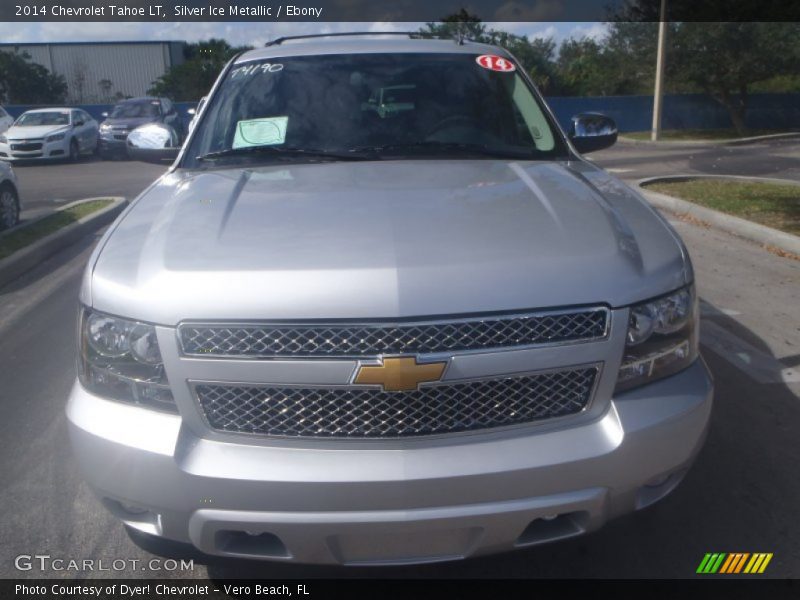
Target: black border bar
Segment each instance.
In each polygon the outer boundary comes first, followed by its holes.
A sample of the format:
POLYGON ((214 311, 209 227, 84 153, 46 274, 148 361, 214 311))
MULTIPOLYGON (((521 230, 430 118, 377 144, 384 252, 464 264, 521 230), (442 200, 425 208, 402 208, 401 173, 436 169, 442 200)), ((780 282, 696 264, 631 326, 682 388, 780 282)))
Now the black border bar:
MULTIPOLYGON (((170 22, 248 21, 253 22, 400 22, 436 21, 464 10, 486 22, 537 22, 658 21, 660 0, 4 0, 0 5, 0 21, 15 22, 40 22, 51 21, 74 22, 123 22, 127 21, 170 22)), ((667 21, 800 21, 800 3, 787 0, 667 0, 667 21)))

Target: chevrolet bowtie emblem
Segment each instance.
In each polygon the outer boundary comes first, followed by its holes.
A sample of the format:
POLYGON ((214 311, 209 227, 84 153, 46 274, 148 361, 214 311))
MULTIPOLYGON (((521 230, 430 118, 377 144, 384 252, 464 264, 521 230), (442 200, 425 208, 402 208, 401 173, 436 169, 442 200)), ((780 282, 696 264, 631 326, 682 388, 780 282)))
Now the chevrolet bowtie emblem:
POLYGON ((441 362, 418 364, 414 357, 384 358, 381 365, 360 365, 354 381, 357 384, 377 384, 382 386, 384 390, 393 392, 402 391, 414 391, 421 382, 437 381, 441 378, 447 363, 441 362))

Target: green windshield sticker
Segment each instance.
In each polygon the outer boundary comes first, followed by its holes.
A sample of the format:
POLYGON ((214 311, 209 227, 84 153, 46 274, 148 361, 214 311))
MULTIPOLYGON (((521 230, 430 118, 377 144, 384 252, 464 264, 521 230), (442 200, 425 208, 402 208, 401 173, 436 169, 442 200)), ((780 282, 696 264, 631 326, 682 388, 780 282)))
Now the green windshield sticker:
POLYGON ((233 148, 267 145, 276 145, 284 143, 288 121, 288 116, 281 116, 277 117, 273 117, 238 121, 234 137, 232 147, 233 148))

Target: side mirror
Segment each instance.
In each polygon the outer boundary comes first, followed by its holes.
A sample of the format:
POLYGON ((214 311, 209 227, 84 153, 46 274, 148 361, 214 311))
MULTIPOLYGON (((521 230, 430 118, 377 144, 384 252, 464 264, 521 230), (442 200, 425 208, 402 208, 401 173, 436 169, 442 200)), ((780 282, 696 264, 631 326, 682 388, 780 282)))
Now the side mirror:
POLYGON ((176 131, 168 125, 161 123, 149 123, 136 128, 130 132, 127 138, 127 149, 130 159, 146 162, 160 163, 164 161, 173 161, 177 156, 180 149, 179 137, 176 131))
POLYGON ((101 113, 101 116, 105 118, 108 118, 109 114, 107 111, 105 111, 101 113))
POLYGON ((84 123, 82 120, 78 120, 73 123, 73 127, 78 127, 84 125, 84 123))
POLYGON ((579 153, 584 154, 612 146, 617 141, 618 133, 615 121, 609 117, 598 113, 582 113, 572 117, 569 138, 572 144, 579 153))

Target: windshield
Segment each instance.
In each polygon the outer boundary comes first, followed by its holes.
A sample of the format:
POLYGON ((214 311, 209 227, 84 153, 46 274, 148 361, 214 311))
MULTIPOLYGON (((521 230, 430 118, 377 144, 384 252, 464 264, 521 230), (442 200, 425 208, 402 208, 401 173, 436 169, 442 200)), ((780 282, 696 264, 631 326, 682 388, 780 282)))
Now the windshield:
POLYGON ((20 116, 16 124, 19 126, 43 126, 68 125, 70 121, 69 112, 27 112, 20 116))
POLYGON ((110 115, 111 119, 130 118, 142 118, 157 117, 159 113, 158 101, 146 101, 142 102, 129 102, 116 105, 110 115))
POLYGON ((487 69, 474 55, 409 53, 301 56, 249 62, 232 67, 213 99, 184 157, 184 167, 200 167, 209 159, 219 164, 287 159, 300 160, 321 156, 325 152, 342 156, 349 153, 374 159, 435 157, 544 159, 565 155, 566 149, 554 131, 539 102, 518 72, 505 60, 506 71, 487 69))

